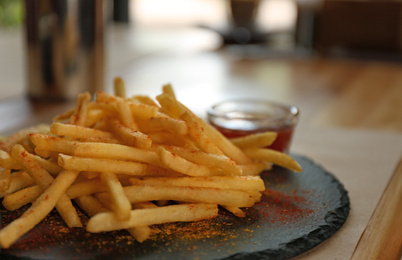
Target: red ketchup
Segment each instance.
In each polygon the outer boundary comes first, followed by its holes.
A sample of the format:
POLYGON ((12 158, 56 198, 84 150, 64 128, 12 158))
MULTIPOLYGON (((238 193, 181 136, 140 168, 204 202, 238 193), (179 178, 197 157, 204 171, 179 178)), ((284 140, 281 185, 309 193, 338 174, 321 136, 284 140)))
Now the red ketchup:
POLYGON ((293 133, 294 128, 297 123, 298 117, 298 109, 294 106, 281 104, 273 102, 258 100, 237 100, 233 101, 228 101, 212 106, 208 111, 208 122, 229 139, 256 133, 271 131, 277 133, 277 137, 273 144, 267 147, 278 151, 288 153, 293 133))

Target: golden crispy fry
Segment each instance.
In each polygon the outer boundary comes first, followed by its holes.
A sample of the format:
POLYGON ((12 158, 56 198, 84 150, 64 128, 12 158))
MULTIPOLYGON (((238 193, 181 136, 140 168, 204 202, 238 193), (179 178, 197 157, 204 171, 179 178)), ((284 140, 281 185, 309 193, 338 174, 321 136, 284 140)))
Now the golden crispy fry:
POLYGON ((243 148, 262 148, 270 145, 274 142, 277 137, 277 133, 275 132, 262 132, 264 133, 259 133, 251 134, 246 136, 230 139, 230 141, 238 147, 243 148))
POLYGON ((96 129, 79 126, 68 124, 57 123, 53 123, 50 127, 50 133, 61 136, 67 136, 75 138, 93 138, 97 137, 104 138, 113 138, 113 134, 103 131, 96 129))
POLYGON ((91 97, 89 93, 85 92, 86 93, 79 94, 77 100, 77 104, 73 114, 71 115, 69 123, 75 125, 83 126, 85 125, 88 111, 88 101, 89 103, 91 97))
POLYGON ((146 120, 143 120, 139 122, 141 130, 145 132, 165 131, 169 131, 175 133, 179 135, 185 135, 188 133, 188 129, 187 124, 183 120, 175 119, 170 117, 164 116, 156 116, 146 120))
MULTIPOLYGON (((134 185, 132 186, 127 186, 123 188, 127 197, 131 203, 135 203, 147 201, 160 200, 168 200, 215 204, 224 205, 230 205, 240 207, 251 207, 255 202, 256 193, 244 192, 245 191, 214 188, 196 187, 192 187, 188 186, 184 187, 177 186, 143 185, 134 185)), ((97 194, 101 200, 110 200, 109 195, 106 193, 97 194)))
POLYGON ((59 156, 58 163, 61 167, 67 170, 85 171, 98 172, 110 172, 118 174, 139 175, 144 175, 147 167, 146 164, 136 162, 132 162, 120 160, 116 160, 99 158, 88 158, 71 156, 60 154, 59 156))
POLYGON ((0 143, 0 150, 7 151, 5 152, 10 153, 12 147, 16 144, 18 144, 22 142, 27 139, 30 133, 49 133, 49 126, 44 124, 43 124, 36 126, 22 130, 8 137, 2 141, 0 143))
POLYGON ((258 176, 265 170, 269 170, 271 166, 265 163, 254 162, 256 163, 251 163, 247 164, 239 165, 240 168, 242 173, 241 176, 258 176))
POLYGON ((128 220, 130 217, 131 205, 124 192, 121 184, 115 174, 111 173, 101 173, 100 177, 102 182, 106 186, 111 202, 111 208, 115 214, 117 219, 123 221, 128 220))
POLYGON ((91 195, 97 193, 104 192, 106 191, 106 187, 99 178, 95 178, 79 182, 72 185, 68 189, 65 194, 71 199, 76 199, 85 196, 91 195))
POLYGON ((121 97, 122 98, 126 98, 126 93, 125 84, 122 78, 118 77, 117 77, 115 78, 114 79, 114 90, 115 96, 121 97))
POLYGON ((6 192, 0 193, 0 198, 2 198, 7 195, 15 192, 19 190, 35 184, 34 180, 31 178, 29 174, 22 170, 12 173, 11 174, 11 178, 9 187, 6 192))
POLYGON ((156 132, 150 132, 146 134, 151 138, 153 143, 156 144, 166 145, 177 146, 189 149, 195 150, 199 149, 198 148, 194 142, 187 136, 180 135, 172 132, 164 131, 160 131, 156 132))
POLYGON ((143 242, 150 237, 151 233, 151 228, 148 226, 135 226, 137 227, 128 228, 127 230, 137 241, 141 243, 143 242))
POLYGON ((157 154, 153 151, 118 144, 98 142, 100 143, 88 142, 80 142, 67 140, 57 137, 38 134, 33 134, 31 137, 36 146, 41 149, 58 152, 69 155, 94 158, 102 158, 126 160, 148 163, 158 165, 159 161, 157 154))
POLYGON ((230 175, 241 175, 241 168, 231 159, 225 155, 221 155, 206 153, 202 151, 183 148, 184 147, 170 146, 164 146, 164 148, 175 154, 179 155, 187 160, 197 164, 211 167, 215 167, 219 168, 223 170, 230 175))
POLYGON ((132 113, 130 108, 128 104, 122 100, 118 100, 116 104, 116 109, 118 113, 120 121, 127 127, 132 129, 133 130, 138 131, 139 129, 138 125, 135 121, 132 113))
POLYGON ((225 205, 223 206, 221 207, 223 207, 228 211, 232 213, 233 214, 238 217, 243 218, 246 216, 243 210, 242 210, 238 207, 225 205))
POLYGON ((22 216, 12 222, 0 230, 0 248, 8 248, 12 244, 20 237, 35 226, 37 224, 45 217, 46 217, 55 206, 63 195, 66 190, 74 181, 78 174, 78 172, 70 171, 62 171, 54 181, 22 216))
POLYGON ((130 102, 131 101, 135 103, 137 102, 137 103, 146 105, 151 106, 158 107, 159 109, 159 105, 152 99, 148 96, 140 95, 136 95, 131 98, 130 97, 130 102))
POLYGON ((196 120, 195 117, 192 116, 188 113, 186 112, 180 116, 183 118, 186 122, 187 120, 189 135, 200 148, 207 153, 218 154, 222 155, 223 154, 221 150, 214 144, 204 132, 203 130, 196 120))
POLYGON ((0 193, 2 193, 6 192, 9 188, 11 180, 11 170, 9 169, 4 169, 0 167, 0 193))
POLYGON ((255 148, 249 148, 244 150, 247 155, 256 160, 258 160, 272 163, 297 172, 301 172, 302 168, 297 161, 287 154, 276 151, 271 149, 255 148))
POLYGON ((166 84, 162 86, 162 90, 164 94, 166 94, 175 99, 176 99, 176 96, 173 89, 172 85, 169 83, 170 84, 166 84))
POLYGON ((152 144, 152 139, 148 136, 145 134, 141 132, 128 127, 122 124, 119 120, 113 119, 109 119, 110 125, 109 125, 111 130, 122 142, 122 143, 126 144, 130 146, 147 149, 151 148, 152 144))
POLYGON ((124 229, 134 227, 151 225, 172 222, 185 222, 194 221, 216 217, 218 214, 218 209, 216 205, 206 204, 184 204, 182 205, 174 205, 170 206, 146 209, 140 209, 132 210, 130 218, 128 221, 119 221, 115 218, 113 213, 105 212, 96 215, 89 220, 87 227, 87 231, 92 232, 100 232, 124 229))
POLYGON ((130 183, 133 185, 144 185, 167 186, 190 187, 201 187, 210 188, 229 189, 247 191, 261 191, 265 190, 264 181, 258 176, 212 176, 208 177, 137 177, 130 178, 130 183))
POLYGON ((90 109, 87 114, 86 120, 84 126, 87 127, 91 127, 98 123, 100 121, 101 121, 104 115, 104 112, 100 109, 90 109))
POLYGON ((108 211, 107 207, 106 207, 102 204, 95 198, 92 196, 87 195, 89 196, 84 196, 77 198, 74 200, 83 211, 90 217, 102 212, 106 212, 108 211))
POLYGON ((13 211, 25 205, 34 201, 43 193, 43 189, 38 185, 34 185, 15 192, 5 196, 2 203, 5 208, 10 211, 13 211))
POLYGON ((0 167, 8 169, 17 169, 19 168, 18 164, 15 163, 10 156, 6 151, 0 150, 0 167))
POLYGON ((191 162, 171 152, 160 146, 156 150, 160 158, 161 163, 166 167, 183 174, 191 176, 208 176, 221 175, 225 175, 225 172, 221 171, 217 168, 208 167, 203 165, 198 165, 191 162))

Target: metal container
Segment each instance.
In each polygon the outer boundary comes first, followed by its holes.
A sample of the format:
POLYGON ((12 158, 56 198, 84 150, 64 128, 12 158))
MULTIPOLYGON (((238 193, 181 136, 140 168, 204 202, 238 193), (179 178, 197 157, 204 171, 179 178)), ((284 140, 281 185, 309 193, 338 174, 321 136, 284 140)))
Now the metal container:
POLYGON ((103 88, 104 80, 104 14, 104 0, 25 0, 25 8, 26 18, 25 22, 26 34, 26 53, 27 93, 30 98, 42 100, 57 101, 73 99, 80 93, 87 91, 92 93, 103 88))

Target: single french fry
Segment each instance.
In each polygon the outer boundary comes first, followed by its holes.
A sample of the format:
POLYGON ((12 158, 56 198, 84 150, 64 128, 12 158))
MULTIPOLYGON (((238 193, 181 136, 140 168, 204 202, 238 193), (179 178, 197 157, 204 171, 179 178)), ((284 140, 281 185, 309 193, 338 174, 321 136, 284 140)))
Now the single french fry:
POLYGON ((265 163, 261 163, 255 162, 256 163, 251 163, 247 164, 239 165, 239 169, 240 168, 242 173, 241 176, 259 176, 264 170, 268 170, 269 169, 269 165, 265 163))
POLYGON ((102 183, 106 186, 108 194, 110 195, 111 203, 111 207, 117 219, 123 221, 130 219, 131 204, 125 195, 123 188, 121 184, 115 174, 111 173, 104 173, 104 172, 100 175, 102 183))
POLYGON ((48 171, 52 176, 56 176, 57 174, 61 172, 62 168, 58 165, 56 160, 50 159, 45 159, 39 156, 35 155, 34 157, 35 159, 38 163, 40 165, 48 171))
POLYGON ((176 99, 176 96, 173 89, 172 85, 169 83, 164 85, 163 84, 162 89, 163 93, 168 95, 170 96, 174 99, 176 99))
POLYGON ((104 114, 104 112, 100 109, 89 109, 87 115, 86 120, 84 126, 85 127, 91 127, 93 126, 103 118, 104 114))
POLYGON ((207 153, 203 152, 204 151, 196 150, 186 149, 182 147, 172 146, 163 146, 169 151, 182 157, 191 162, 201 165, 220 168, 230 175, 241 175, 241 169, 233 160, 228 157, 224 155, 220 155, 207 153))
MULTIPOLYGON (((251 207, 255 202, 255 198, 253 197, 256 193, 234 190, 213 188, 195 187, 163 186, 155 185, 157 186, 147 185, 134 185, 130 186, 127 186, 123 188, 127 197, 131 203, 135 203, 147 201, 164 200, 185 201, 195 203, 207 203, 223 205, 230 205, 240 207, 251 207)), ((109 195, 105 192, 98 195, 101 200, 110 200, 109 195)))
POLYGON ((157 155, 154 151, 137 148, 119 144, 107 143, 82 142, 66 140, 58 137, 38 134, 32 134, 31 137, 33 141, 38 148, 75 156, 87 157, 104 158, 126 160, 155 164, 159 164, 159 160, 157 155))
POLYGON ((182 205, 176 205, 147 209, 137 209, 131 211, 130 219, 127 221, 118 221, 115 217, 113 213, 109 212, 101 213, 94 216, 89 220, 87 227, 87 231, 94 233, 99 232, 117 230, 140 226, 145 226, 173 222, 185 222, 194 221, 216 217, 218 214, 218 208, 216 205, 206 204, 184 204, 182 205))
POLYGON ((104 138, 111 138, 115 137, 111 133, 103 131, 96 129, 79 126, 69 124, 57 123, 58 122, 54 123, 50 126, 50 133, 61 136, 67 136, 75 138, 93 138, 97 137, 104 138))
POLYGON ((226 205, 221 206, 236 216, 240 218, 244 218, 246 216, 243 210, 242 210, 238 207, 226 205))
POLYGON ((4 193, 5 192, 9 189, 11 180, 11 170, 9 169, 4 169, 0 167, 0 193, 4 193))
POLYGON ((153 143, 158 144, 166 145, 177 146, 189 149, 196 150, 198 149, 197 145, 186 135, 187 136, 180 135, 172 132, 164 131, 160 131, 156 132, 150 132, 146 134, 151 138, 151 139, 153 143))
POLYGON ((116 109, 118 113, 120 120, 125 126, 134 130, 138 131, 139 129, 138 125, 135 121, 133 115, 129 106, 128 103, 127 103, 122 100, 120 100, 116 102, 116 109))
POLYGON ((209 124, 200 119, 198 119, 199 124, 203 127, 204 131, 208 137, 212 140, 221 151, 229 157, 233 159, 236 163, 240 164, 244 164, 251 163, 252 161, 242 150, 235 145, 228 139, 225 137, 216 129, 209 124))
POLYGON ((0 150, 0 166, 1 168, 10 169, 18 169, 20 168, 18 164, 13 161, 9 154, 6 151, 0 150))
POLYGON ((143 133, 139 131, 134 130, 122 124, 119 120, 109 118, 110 123, 110 127, 112 132, 125 144, 136 147, 140 148, 147 149, 151 148, 152 144, 152 140, 150 137, 143 133))
POLYGON ((187 121, 188 127, 188 133, 190 137, 192 137, 193 141, 204 151, 208 153, 217 154, 218 154, 222 155, 223 153, 209 138, 204 132, 203 130, 196 120, 192 115, 187 112, 185 112, 185 113, 181 115, 181 118, 186 121, 187 121))
POLYGON ((158 165, 160 164, 158 156, 155 151, 137 148, 118 144, 96 143, 81 143, 75 142, 75 148, 72 153, 72 155, 87 157, 107 158, 112 159, 116 159, 147 163, 158 165))
POLYGON ((30 135, 32 141, 35 145, 38 150, 56 152, 63 153, 72 154, 74 150, 74 146, 79 142, 76 142, 54 136, 39 134, 34 133, 30 135))
POLYGON ((53 118, 53 122, 64 122, 70 119, 73 114, 75 110, 75 108, 71 108, 73 109, 70 109, 62 113, 57 115, 54 117, 53 118))
POLYGON ((12 244, 24 234, 31 229, 50 213, 50 212, 55 206, 63 195, 67 188, 73 183, 75 179, 78 175, 78 172, 70 171, 62 171, 57 177, 54 181, 42 194, 33 204, 23 215, 6 226, 0 230, 0 247, 4 249, 9 248, 11 244, 12 244))
POLYGON ((21 142, 28 137, 29 134, 34 132, 43 133, 48 133, 49 131, 49 126, 45 124, 41 124, 41 125, 36 126, 25 129, 13 134, 2 141, 0 143, 0 150, 4 150, 8 153, 10 153, 12 147, 16 144, 22 143, 21 142))
POLYGON ((144 175, 146 171, 146 164, 136 162, 132 162, 120 160, 116 160, 100 158, 89 158, 70 156, 61 154, 59 155, 58 164, 63 168, 69 170, 85 171, 98 172, 111 172, 117 174, 140 175, 144 175))
POLYGON ((129 106, 134 116, 139 119, 147 119, 156 116, 159 110, 159 108, 154 106, 142 104, 140 103, 129 103, 129 106))
POLYGON ((148 96, 140 95, 135 95, 129 100, 132 100, 134 102, 138 102, 138 103, 150 106, 159 107, 159 105, 152 99, 148 96))
POLYGON ((41 157, 45 159, 54 159, 58 157, 58 153, 46 150, 41 149, 40 150, 37 146, 34 151, 34 155, 35 153, 36 155, 41 157))
POLYGON ((289 155, 284 153, 279 152, 271 149, 257 148, 249 148, 244 150, 247 155, 252 158, 256 160, 259 160, 272 163, 297 172, 301 172, 302 168, 298 162, 289 155))
POLYGON ((115 96, 121 97, 122 98, 126 98, 126 91, 125 84, 122 78, 118 77, 117 77, 115 78, 114 79, 114 90, 115 96))
POLYGON ((73 114, 71 115, 69 123, 75 125, 83 126, 85 125, 88 111, 88 102, 90 101, 91 97, 89 93, 85 92, 86 93, 79 94, 77 98, 77 103, 73 114))
POLYGON ((181 135, 186 135, 188 132, 188 128, 186 122, 185 122, 181 120, 165 116, 166 117, 160 116, 155 116, 157 117, 152 117, 149 119, 141 121, 139 123, 141 130, 145 132, 150 132, 161 131, 163 130, 172 132, 181 135))
POLYGON ((67 189, 66 194, 70 199, 76 199, 82 197, 91 195, 96 193, 105 192, 107 189, 100 179, 101 178, 95 178, 84 181, 79 182, 73 184, 67 189))
POLYGON ((114 138, 98 137, 91 137, 87 138, 80 138, 81 143, 82 142, 95 143, 107 143, 116 144, 120 144, 122 143, 118 140, 114 138))
POLYGON ((81 209, 90 217, 102 212, 106 212, 108 211, 107 207, 106 207, 98 201, 95 197, 88 195, 86 196, 84 196, 77 198, 74 200, 80 208, 81 209))
POLYGON ((137 227, 127 228, 127 231, 140 243, 144 242, 145 240, 149 238, 151 234, 151 230, 149 226, 135 226, 137 227))
POLYGON ((167 186, 190 187, 199 187, 210 188, 229 189, 247 191, 265 191, 265 186, 263 180, 258 176, 211 176, 209 177, 134 177, 130 178, 131 185, 142 185, 167 186))
POLYGON ((241 148, 261 148, 266 147, 270 145, 275 141, 277 137, 277 133, 275 132, 265 132, 261 133, 257 133, 235 138, 230 139, 230 141, 238 147, 241 148))
MULTIPOLYGON (((21 164, 26 172, 30 175, 35 182, 37 184, 44 190, 48 188, 54 182, 54 178, 42 167, 37 163, 33 155, 29 153, 20 145, 14 145, 11 152, 11 156, 21 164)), ((69 198, 65 195, 62 195, 60 199, 57 203, 56 207, 63 219, 69 227, 81 227, 82 225, 77 213, 69 198)))
POLYGON ((15 192, 5 196, 2 203, 5 208, 10 211, 13 211, 25 205, 34 201, 43 193, 43 189, 38 185, 34 185, 15 192))
POLYGON ((221 175, 225 175, 225 172, 219 170, 221 169, 209 167, 202 165, 195 164, 171 152, 160 146, 156 150, 160 158, 161 163, 166 167, 183 174, 191 176, 208 176, 221 175))
POLYGON ((34 180, 33 180, 29 174, 22 170, 19 171, 11 173, 11 177, 10 184, 8 190, 2 193, 0 193, 0 198, 2 198, 9 194, 13 193, 19 190, 35 184, 34 180))

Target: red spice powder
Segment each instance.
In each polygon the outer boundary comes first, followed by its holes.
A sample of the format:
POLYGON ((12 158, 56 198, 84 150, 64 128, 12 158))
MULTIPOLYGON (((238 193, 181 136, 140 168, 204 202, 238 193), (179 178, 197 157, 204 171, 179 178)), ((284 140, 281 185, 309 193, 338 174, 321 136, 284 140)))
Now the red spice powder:
POLYGON ((285 194, 284 192, 268 189, 263 192, 263 195, 260 203, 260 207, 265 205, 265 209, 261 210, 261 215, 266 218, 273 223, 282 224, 296 223, 304 218, 309 217, 315 213, 313 203, 309 200, 305 198, 313 196, 310 191, 306 191, 300 192, 301 191, 292 190, 290 194, 285 194))

